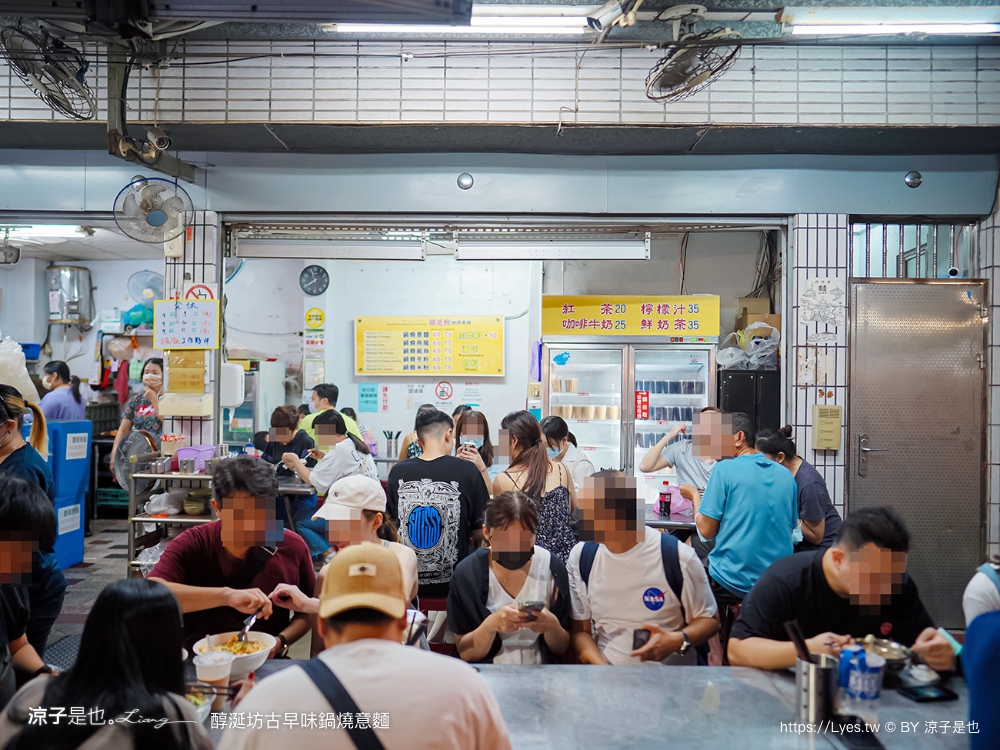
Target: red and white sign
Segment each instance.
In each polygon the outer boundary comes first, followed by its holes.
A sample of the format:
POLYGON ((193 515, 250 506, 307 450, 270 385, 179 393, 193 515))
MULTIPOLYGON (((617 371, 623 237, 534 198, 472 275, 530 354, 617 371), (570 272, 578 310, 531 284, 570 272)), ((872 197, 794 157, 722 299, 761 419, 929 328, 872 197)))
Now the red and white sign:
POLYGON ((194 283, 185 287, 184 299, 195 299, 210 300, 218 298, 215 285, 200 283, 194 283))
POLYGON ((454 393, 454 389, 451 383, 447 381, 440 381, 435 387, 435 394, 439 401, 449 401, 454 393))
POLYGON ((643 420, 649 420, 649 391, 635 391, 635 407, 636 419, 643 420))
POLYGON ((379 393, 380 411, 385 412, 389 411, 389 385, 381 385, 379 389, 379 393))

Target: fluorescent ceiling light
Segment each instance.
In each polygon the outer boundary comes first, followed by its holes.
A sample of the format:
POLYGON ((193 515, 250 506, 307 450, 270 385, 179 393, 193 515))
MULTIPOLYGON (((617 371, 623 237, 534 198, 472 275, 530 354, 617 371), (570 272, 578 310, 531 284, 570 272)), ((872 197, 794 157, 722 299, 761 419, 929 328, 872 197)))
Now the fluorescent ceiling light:
POLYGON ((870 24, 818 25, 792 25, 792 35, 829 35, 842 36, 865 35, 896 35, 915 34, 938 35, 980 35, 1000 33, 1000 24, 870 24))
POLYGON ((347 242, 332 240, 263 240, 241 239, 237 241, 236 257, 247 258, 343 259, 364 260, 382 260, 423 261, 427 255, 422 241, 399 241, 391 240, 364 242, 347 242))
MULTIPOLYGON (((18 226, 9 228, 9 237, 22 239, 43 238, 50 238, 69 239, 87 236, 88 232, 79 225, 33 225, 29 226, 18 226)), ((0 234, 6 233, 7 228, 0 229, 0 234)))
POLYGON ((595 6, 543 6, 521 5, 490 5, 473 7, 469 25, 383 24, 355 23, 326 24, 321 27, 326 31, 347 34, 385 34, 446 36, 507 34, 530 35, 580 35, 591 32, 588 28, 588 15, 595 6))
POLYGON ((460 261, 515 260, 648 260, 650 252, 649 247, 649 240, 636 239, 629 241, 554 241, 464 242, 459 240, 455 254, 455 259, 460 261))

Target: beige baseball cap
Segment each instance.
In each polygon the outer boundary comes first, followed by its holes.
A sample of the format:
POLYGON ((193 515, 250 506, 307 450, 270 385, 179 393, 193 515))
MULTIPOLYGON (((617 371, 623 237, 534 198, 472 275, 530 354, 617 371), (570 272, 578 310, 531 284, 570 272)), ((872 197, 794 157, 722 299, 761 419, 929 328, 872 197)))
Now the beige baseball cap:
POLYGON ((400 618, 406 613, 407 603, 404 592, 401 567, 394 553, 383 545, 363 542, 350 545, 338 551, 327 569, 320 596, 319 617, 327 618, 348 610, 359 608, 373 609, 394 618, 400 618))
POLYGON ((368 510, 385 513, 387 505, 386 495, 380 482, 363 475, 353 475, 339 480, 331 486, 324 505, 318 509, 312 518, 327 520, 349 520, 352 516, 352 511, 368 510))

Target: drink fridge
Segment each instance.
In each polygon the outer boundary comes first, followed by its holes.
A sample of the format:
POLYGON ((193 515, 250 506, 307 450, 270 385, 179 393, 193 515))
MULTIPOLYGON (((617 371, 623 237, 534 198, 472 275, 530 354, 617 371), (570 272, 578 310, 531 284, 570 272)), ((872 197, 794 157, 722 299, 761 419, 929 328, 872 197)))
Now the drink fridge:
POLYGON ((715 404, 715 345, 675 343, 582 343, 553 341, 544 341, 543 352, 544 415, 562 416, 577 439, 578 447, 598 469, 619 469, 637 477, 639 489, 649 503, 656 499, 664 480, 676 483, 672 468, 649 474, 638 471, 641 458, 681 422, 687 427, 678 440, 690 439, 692 421, 701 408, 715 404))

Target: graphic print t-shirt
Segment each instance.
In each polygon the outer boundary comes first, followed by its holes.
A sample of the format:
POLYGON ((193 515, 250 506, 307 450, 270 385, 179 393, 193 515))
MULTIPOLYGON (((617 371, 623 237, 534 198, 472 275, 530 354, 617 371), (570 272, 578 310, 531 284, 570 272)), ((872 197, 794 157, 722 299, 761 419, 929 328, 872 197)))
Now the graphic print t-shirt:
POLYGON ((470 553, 472 531, 481 527, 489 493, 481 475, 472 463, 452 456, 444 456, 428 461, 418 457, 398 463, 391 470, 388 481, 387 513, 398 524, 400 541, 417 553, 418 579, 421 586, 449 583, 455 565, 470 553))

